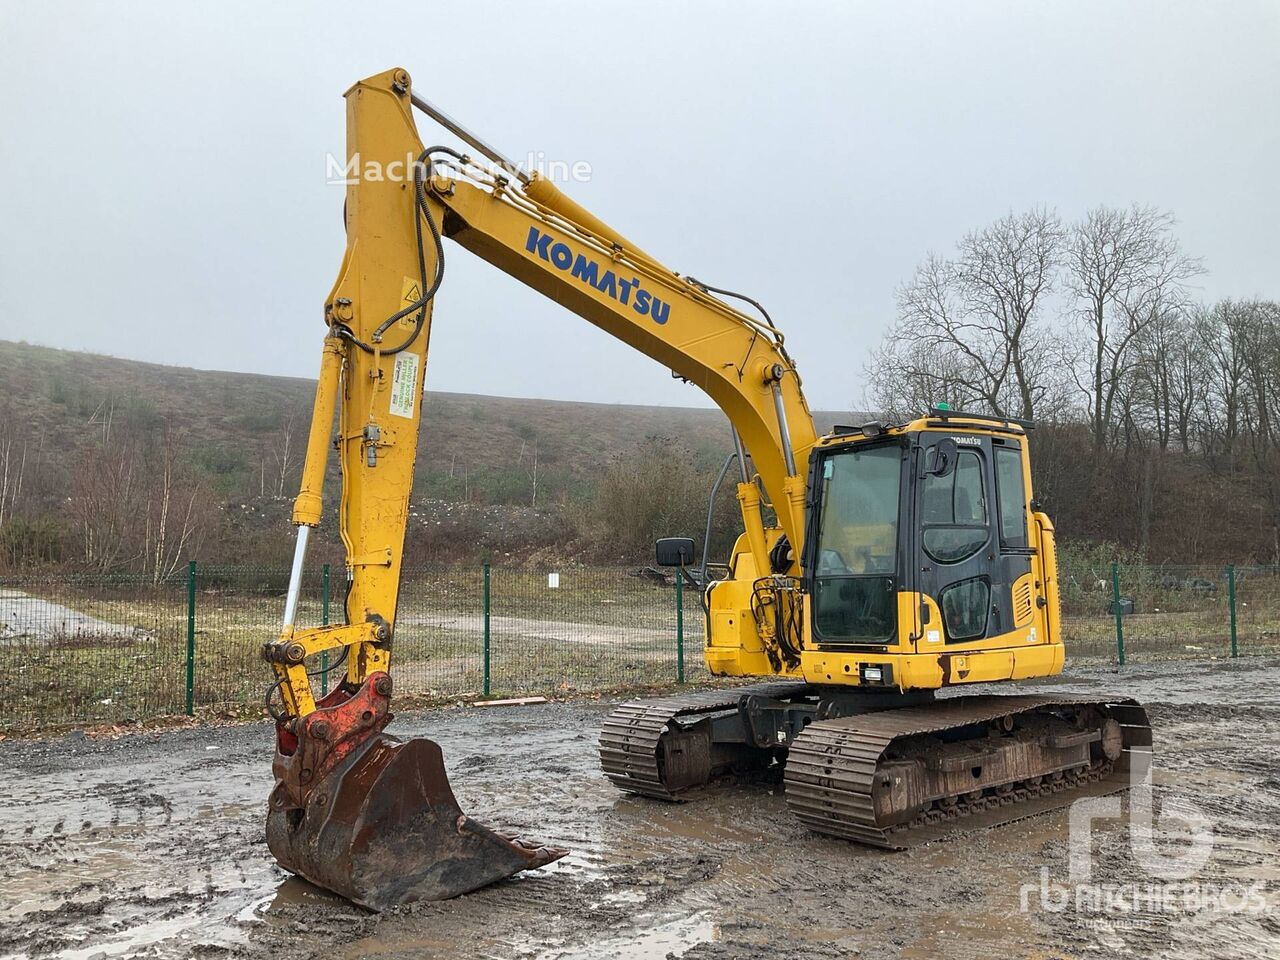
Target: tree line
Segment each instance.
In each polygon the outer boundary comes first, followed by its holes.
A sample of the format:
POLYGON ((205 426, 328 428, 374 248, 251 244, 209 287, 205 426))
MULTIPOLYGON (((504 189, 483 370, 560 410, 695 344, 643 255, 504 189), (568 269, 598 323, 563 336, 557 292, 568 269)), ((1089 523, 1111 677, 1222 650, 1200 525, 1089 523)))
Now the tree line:
POLYGON ((1010 214, 963 237, 949 257, 930 253, 897 292, 897 317, 868 363, 870 402, 890 418, 907 419, 941 400, 958 409, 1034 420, 1033 465, 1040 494, 1066 538, 1112 542, 1157 561, 1280 563, 1280 303, 1261 299, 1229 299, 1203 304, 1194 293, 1205 264, 1183 250, 1172 213, 1137 204, 1128 208, 1098 207, 1072 222, 1045 208, 1010 214))
MULTIPOLYGON (((1263 298, 1202 302, 1196 291, 1205 265, 1182 248, 1172 213, 1149 207, 1095 208, 1073 222, 1046 208, 1011 214, 968 234, 948 254, 928 254, 898 291, 896 318, 868 362, 869 404, 890 420, 909 420, 934 403, 1036 421, 1032 447, 1036 489, 1065 542, 1115 557, 1186 563, 1280 563, 1280 304, 1263 298)), ((0 567, 59 564, 98 570, 128 570, 162 580, 195 555, 271 564, 287 562, 287 500, 296 489, 309 410, 302 399, 244 411, 223 397, 229 422, 220 445, 184 409, 165 411, 121 389, 103 395, 47 375, 43 395, 29 382, 0 399, 0 567)), ((563 533, 528 550, 569 550, 572 556, 646 559, 655 535, 700 533, 720 453, 667 436, 650 437, 597 464, 585 479, 566 468, 569 456, 585 456, 572 437, 544 436, 522 422, 503 461, 485 466, 457 454, 425 459, 416 499, 536 508, 561 514, 563 533)), ((713 514, 712 556, 723 556, 739 526, 730 483, 713 514)), ((464 537, 462 547, 430 541, 431 550, 481 549, 464 537)), ((458 527, 428 521, 443 536, 458 527)))

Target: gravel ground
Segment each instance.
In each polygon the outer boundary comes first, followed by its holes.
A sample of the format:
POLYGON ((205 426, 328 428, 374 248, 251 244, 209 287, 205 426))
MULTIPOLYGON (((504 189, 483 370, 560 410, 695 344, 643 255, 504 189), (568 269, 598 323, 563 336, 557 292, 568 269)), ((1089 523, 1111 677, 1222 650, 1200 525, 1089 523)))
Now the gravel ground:
MULTIPOLYGON (((566 860, 462 898, 372 915, 289 877, 273 864, 262 834, 270 776, 271 730, 263 723, 103 738, 83 736, 0 743, 0 760, 9 775, 0 806, 0 957, 484 957, 502 960, 680 957, 690 960, 867 957, 1259 957, 1280 955, 1280 856, 1280 710, 1276 705, 1280 660, 1251 659, 1076 669, 1050 683, 1020 685, 1019 689, 1123 693, 1147 703, 1156 732, 1155 800, 1185 798, 1203 810, 1213 827, 1213 856, 1189 881, 1214 892, 1263 885, 1228 909, 1097 911, 1041 904, 1042 870, 1051 889, 1068 882, 1066 810, 898 853, 872 850, 809 833, 790 817, 776 784, 734 784, 692 804, 670 805, 623 796, 602 778, 595 757, 595 734, 608 705, 588 703, 421 712, 397 717, 391 731, 440 741, 463 809, 479 820, 573 849, 566 860)), ((1122 891, 1158 884, 1133 857, 1124 820, 1096 825, 1092 882, 1122 891)))

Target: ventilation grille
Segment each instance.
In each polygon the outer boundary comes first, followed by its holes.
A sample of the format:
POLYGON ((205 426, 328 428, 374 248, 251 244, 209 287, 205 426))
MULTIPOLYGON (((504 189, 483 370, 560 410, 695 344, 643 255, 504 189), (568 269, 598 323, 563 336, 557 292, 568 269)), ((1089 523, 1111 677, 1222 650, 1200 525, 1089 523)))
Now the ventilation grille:
POLYGON ((1030 622, 1033 616, 1034 601, 1030 577, 1015 585, 1013 592, 1013 610, 1014 622, 1016 626, 1023 626, 1030 622))

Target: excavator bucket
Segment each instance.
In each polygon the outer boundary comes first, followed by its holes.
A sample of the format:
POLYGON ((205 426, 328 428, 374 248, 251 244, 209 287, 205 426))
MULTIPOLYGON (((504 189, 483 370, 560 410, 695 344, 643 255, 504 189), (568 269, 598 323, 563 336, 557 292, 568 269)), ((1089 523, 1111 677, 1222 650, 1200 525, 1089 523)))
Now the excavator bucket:
POLYGON ((272 854, 284 868, 361 905, 379 911, 408 901, 450 899, 563 857, 568 851, 503 836, 463 814, 449 784, 439 745, 425 737, 402 741, 381 731, 388 721, 389 677, 376 673, 353 695, 330 705, 328 697, 301 725, 301 734, 280 733, 274 770, 277 780, 268 812, 267 837, 272 854))

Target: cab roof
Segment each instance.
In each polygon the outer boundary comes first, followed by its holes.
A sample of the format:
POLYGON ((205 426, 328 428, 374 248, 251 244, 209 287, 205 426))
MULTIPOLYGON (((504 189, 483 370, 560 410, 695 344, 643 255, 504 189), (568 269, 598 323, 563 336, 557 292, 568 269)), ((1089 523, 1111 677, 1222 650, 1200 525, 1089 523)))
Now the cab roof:
POLYGON ((837 425, 833 432, 819 439, 816 446, 821 447, 861 443, 886 437, 910 435, 928 430, 947 430, 952 432, 981 434, 1011 438, 1024 437, 1035 425, 1029 420, 966 412, 934 407, 925 415, 903 424, 887 425, 875 420, 857 427, 837 425))

